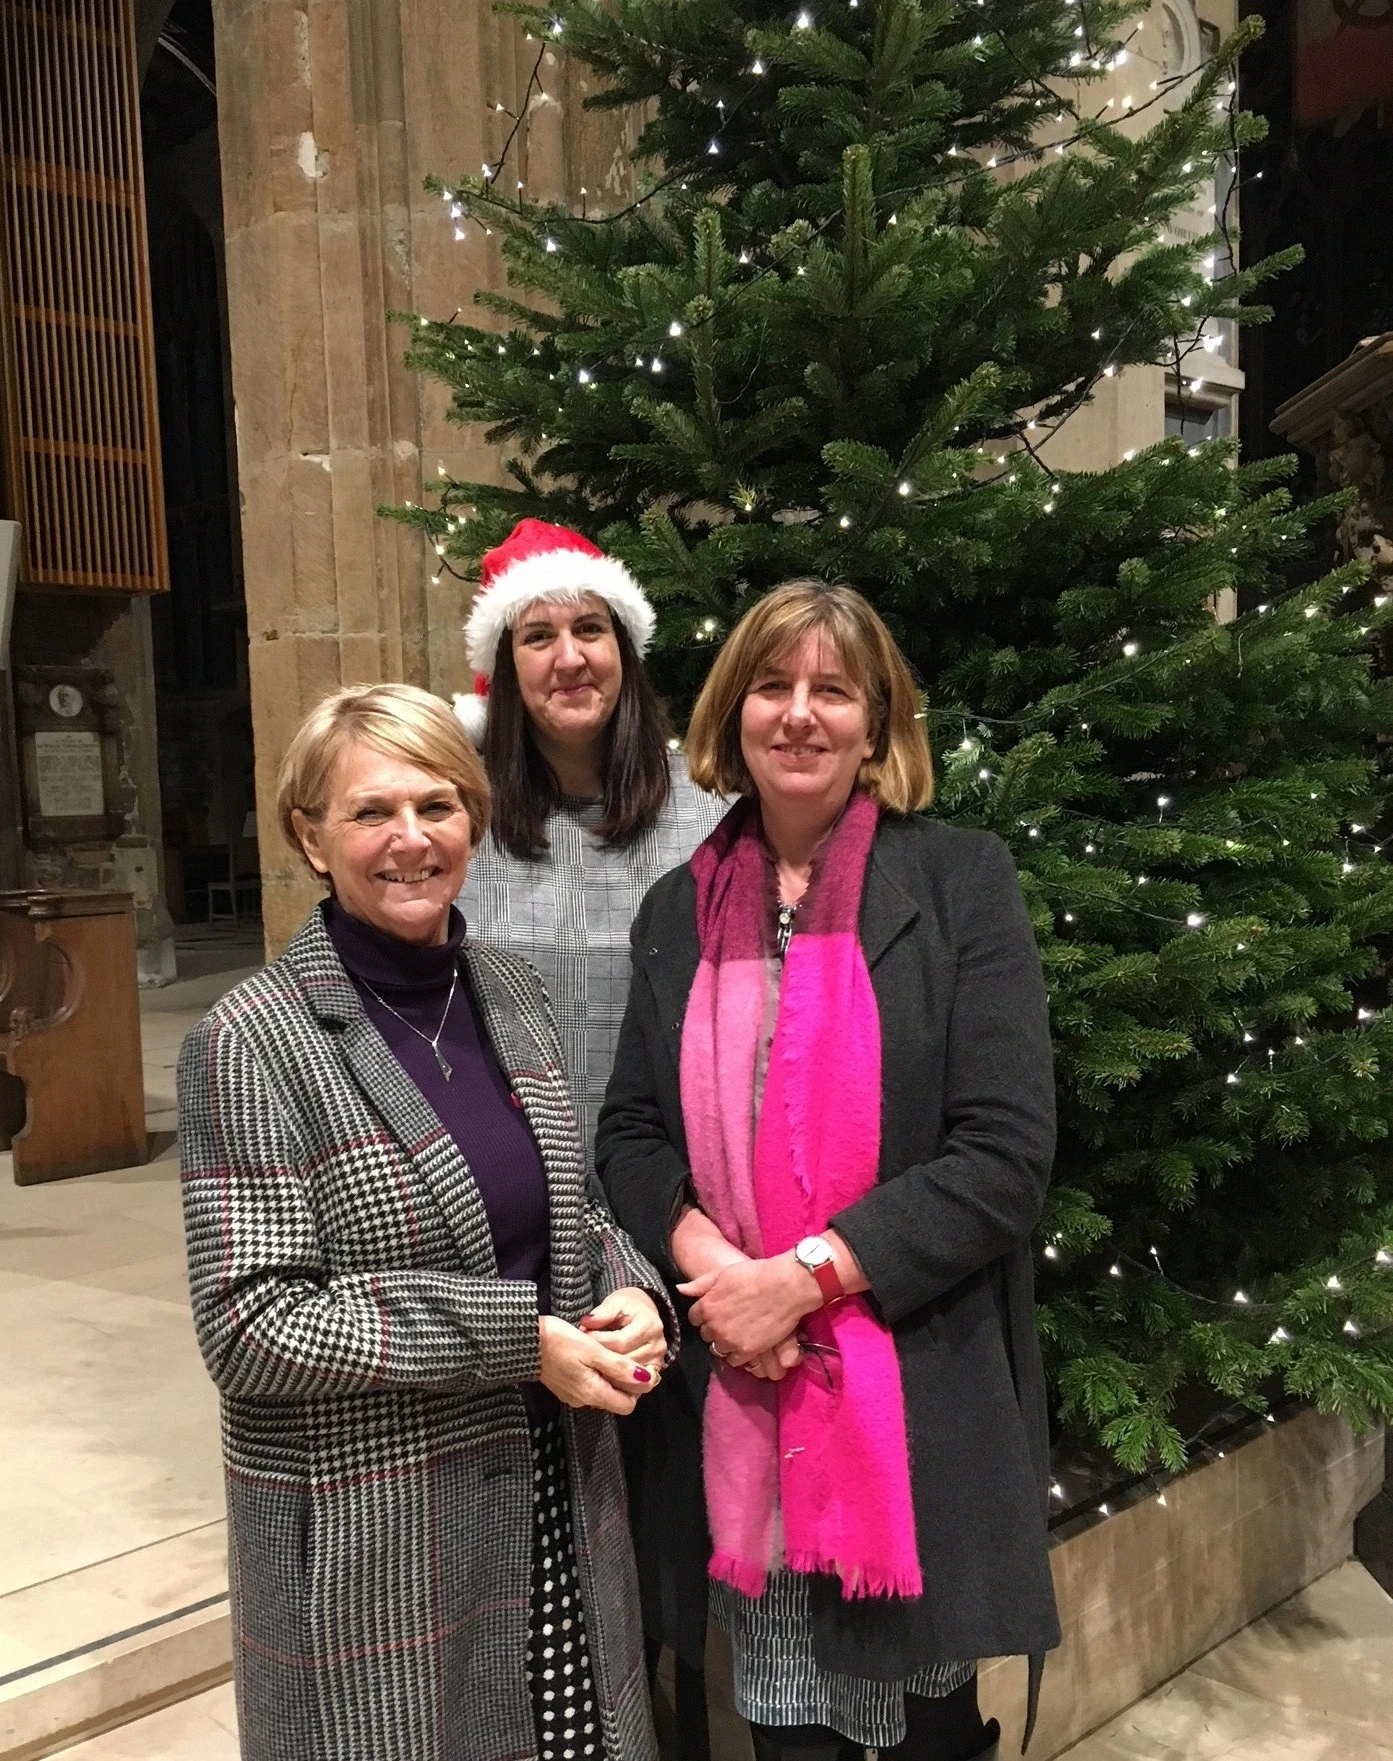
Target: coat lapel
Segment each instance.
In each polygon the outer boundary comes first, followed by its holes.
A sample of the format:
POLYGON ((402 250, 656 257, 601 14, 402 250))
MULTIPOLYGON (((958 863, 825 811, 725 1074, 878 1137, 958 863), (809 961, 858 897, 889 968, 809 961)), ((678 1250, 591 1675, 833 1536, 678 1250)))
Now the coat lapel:
POLYGON ((877 836, 866 872, 859 919, 860 938, 868 969, 873 970, 879 961, 920 916, 920 906, 895 880, 885 859, 882 839, 877 836))
POLYGON ((689 867, 682 870, 686 885, 660 920, 656 912, 649 920, 649 940, 634 949, 635 962, 642 964, 655 998, 664 1033, 675 1062, 680 1062, 680 1043, 685 1012, 700 960, 695 917, 695 882, 689 867))
POLYGON ((497 1275, 487 1216, 472 1173, 449 1132, 388 1047, 371 1020, 330 939, 320 911, 316 910, 282 956, 294 971, 317 1019, 324 1026, 348 1073, 430 1189, 458 1245, 463 1269, 476 1276, 497 1275))

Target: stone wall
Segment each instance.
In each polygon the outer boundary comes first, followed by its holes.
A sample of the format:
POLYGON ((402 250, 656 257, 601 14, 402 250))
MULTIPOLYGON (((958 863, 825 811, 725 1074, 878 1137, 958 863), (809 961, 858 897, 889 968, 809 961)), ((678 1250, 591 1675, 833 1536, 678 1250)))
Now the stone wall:
MULTIPOLYGON (((271 831, 276 773, 288 739, 307 708, 340 683, 404 678, 448 694, 466 681, 459 630, 467 591, 447 578, 435 588, 421 537, 377 517, 377 504, 419 499, 441 460, 457 475, 494 472, 498 462, 482 441, 443 422, 444 397, 401 366, 406 335, 387 321, 390 308, 446 317, 470 306, 476 289, 504 285, 497 254, 475 238, 459 244, 443 204, 422 188, 428 172, 447 177, 497 155, 508 123, 492 106, 518 107, 539 49, 485 5, 453 6, 441 0, 367 0, 350 8, 325 0, 217 0, 215 11, 229 310, 248 619, 267 949, 277 950, 301 923, 317 891, 303 867, 271 831)), ((579 85, 547 54, 541 95, 533 93, 517 171, 535 196, 609 187, 625 176, 616 124, 578 115, 579 85)))

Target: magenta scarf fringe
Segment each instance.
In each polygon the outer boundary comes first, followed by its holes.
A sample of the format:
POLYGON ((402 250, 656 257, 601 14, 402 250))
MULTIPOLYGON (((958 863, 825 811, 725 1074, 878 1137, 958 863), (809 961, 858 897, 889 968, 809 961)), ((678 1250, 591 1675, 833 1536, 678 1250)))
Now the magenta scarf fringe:
MULTIPOLYGON (((693 1178, 702 1207, 734 1244, 755 1257, 773 1257, 815 1233, 877 1183, 880 1144, 880 1019, 858 933, 860 901, 879 812, 873 801, 856 792, 816 862, 785 959, 761 1105, 756 1118, 755 1083, 775 964, 776 872, 752 802, 736 807, 693 856, 700 960, 684 1020, 681 1054, 681 1097, 693 1178)), ((919 1596, 923 1587, 915 1536, 902 1384, 893 1337, 862 1296, 810 1314, 803 1327, 808 1340, 823 1347, 776 1385, 718 1364, 707 1394, 704 1424, 705 1486, 713 1545, 710 1574, 752 1598, 761 1595, 768 1572, 783 1569, 836 1575, 846 1596, 919 1596)))

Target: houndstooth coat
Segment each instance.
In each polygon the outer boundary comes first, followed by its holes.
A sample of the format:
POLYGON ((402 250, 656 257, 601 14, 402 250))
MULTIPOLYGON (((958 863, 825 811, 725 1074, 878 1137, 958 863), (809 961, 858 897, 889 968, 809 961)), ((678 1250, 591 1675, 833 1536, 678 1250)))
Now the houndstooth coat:
MULTIPOLYGON (((532 1533, 531 1435, 518 1385, 537 1376, 539 1356, 535 1287, 498 1279, 483 1201, 455 1143, 372 1025, 315 911, 281 958, 225 996, 186 1039, 178 1068, 184 1203, 195 1326, 206 1363, 222 1394, 238 1712, 246 1761, 528 1761, 537 1748, 527 1673, 532 1533)), ((535 974, 517 957, 466 941, 461 957, 494 1050, 537 1140, 550 1184, 552 1312, 574 1322, 612 1288, 663 1285, 588 1185, 553 1020, 535 974)), ((616 1430, 605 1414, 564 1411, 578 1561, 607 1761, 654 1761, 655 1751, 616 1430)))

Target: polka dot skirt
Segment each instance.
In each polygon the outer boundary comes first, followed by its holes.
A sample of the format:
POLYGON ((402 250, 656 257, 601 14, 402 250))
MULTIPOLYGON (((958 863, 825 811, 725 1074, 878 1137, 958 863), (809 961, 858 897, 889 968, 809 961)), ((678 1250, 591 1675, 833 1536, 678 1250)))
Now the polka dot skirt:
POLYGON ((584 1622, 570 1514, 569 1480, 560 1419, 550 1419, 534 1428, 534 1521, 532 1611, 527 1661, 537 1730, 539 1761, 591 1761, 604 1755, 603 1737, 584 1622))

